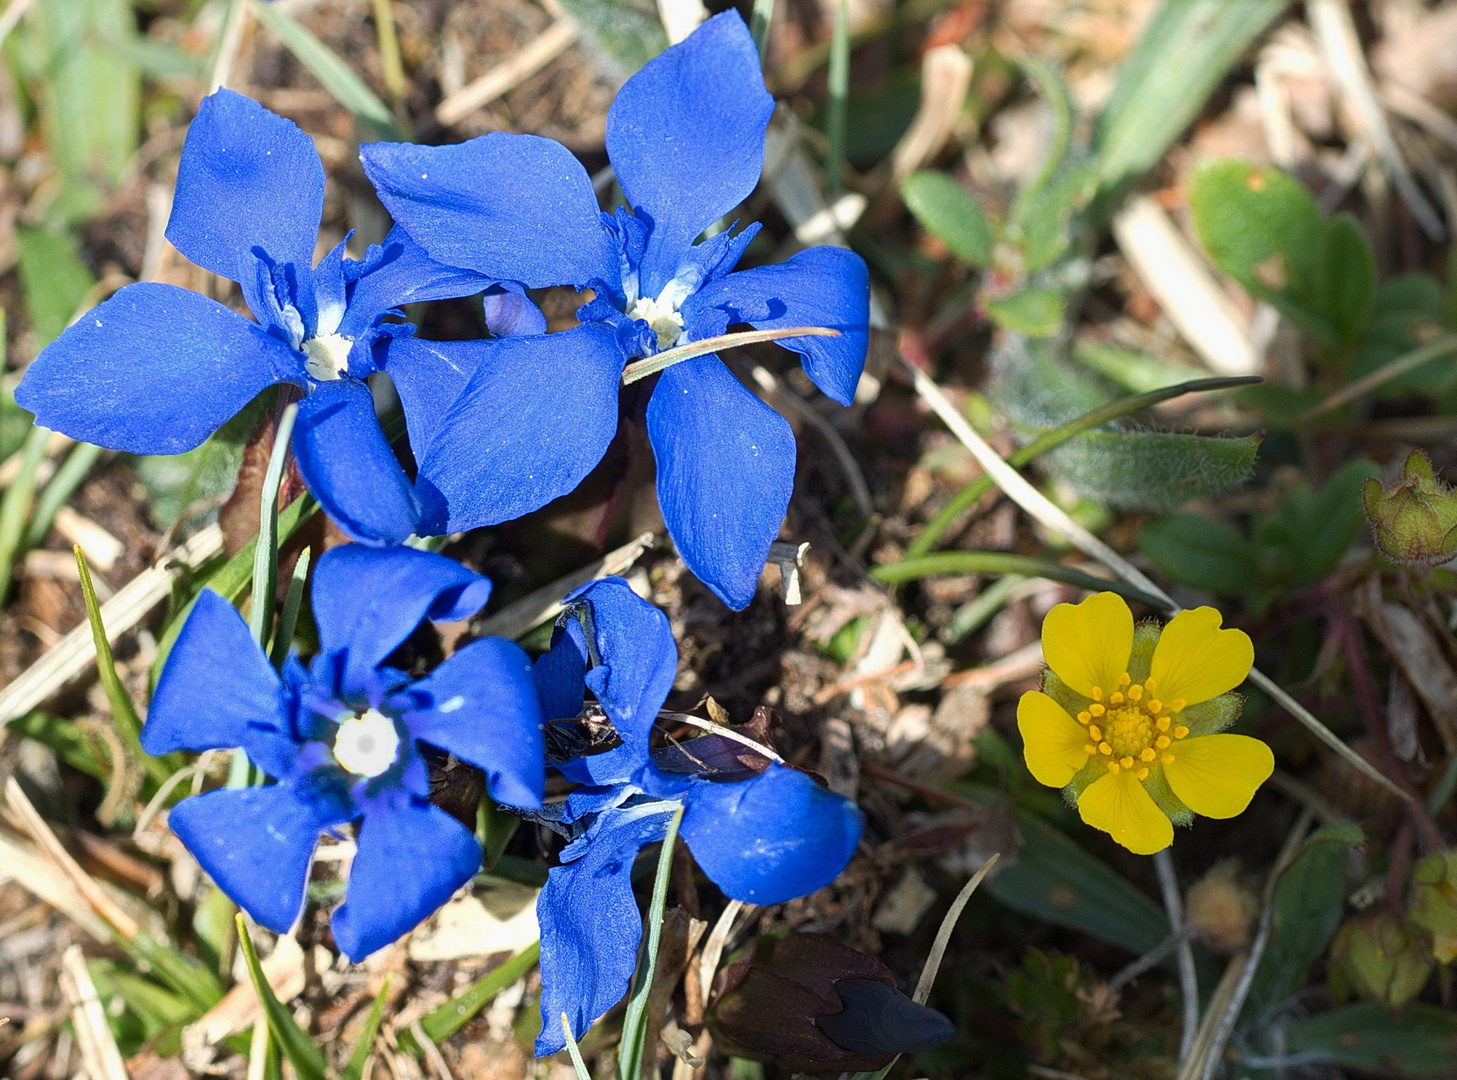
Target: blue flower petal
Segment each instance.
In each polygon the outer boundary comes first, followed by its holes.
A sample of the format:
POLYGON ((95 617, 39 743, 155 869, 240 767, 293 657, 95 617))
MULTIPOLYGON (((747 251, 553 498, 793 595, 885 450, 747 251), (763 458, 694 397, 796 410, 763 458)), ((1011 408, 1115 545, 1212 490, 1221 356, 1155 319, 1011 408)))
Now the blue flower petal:
POLYGON ((315 568, 311 597, 322 657, 346 656, 340 676, 344 685, 354 690, 370 683, 369 672, 386 659, 426 618, 438 622, 462 621, 483 608, 490 596, 490 581, 456 561, 439 554, 411 548, 377 548, 361 545, 346 545, 326 551, 315 568))
POLYGON ((659 802, 648 806, 604 811, 587 833, 563 851, 563 865, 552 868, 538 900, 537 914, 541 932, 542 1029, 534 1048, 538 1058, 553 1054, 566 1046, 560 1018, 566 1012, 574 1037, 580 1039, 597 1019, 625 995, 635 968, 643 924, 632 892, 631 869, 639 848, 661 839, 676 806, 659 802))
POLYGON ((597 200, 585 169, 563 145, 537 136, 496 132, 446 147, 380 142, 360 148, 365 170, 391 215, 436 260, 532 287, 559 285, 587 286, 597 279, 615 284, 619 274, 614 247, 600 221, 597 200))
POLYGON ((277 116, 253 100, 224 88, 204 99, 188 131, 181 156, 172 210, 166 231, 167 239, 192 262, 239 283, 253 272, 252 248, 261 247, 276 262, 311 268, 323 207, 325 174, 312 139, 290 120, 277 116))
POLYGON ((751 601, 770 547, 779 532, 793 488, 796 457, 794 437, 788 423, 742 385, 716 356, 711 355, 672 366, 663 372, 647 407, 647 426, 657 465, 657 491, 666 526, 688 568, 731 608, 739 611, 751 601))
POLYGON ((404 722, 411 735, 446 751, 486 772, 492 797, 505 805, 534 809, 542 804, 545 765, 542 711, 531 677, 531 660, 517 644, 501 638, 488 637, 472 642, 453 654, 431 674, 411 687, 411 695, 428 694, 429 706, 405 715, 404 722))
POLYGON ((352 819, 356 810, 337 787, 312 785, 307 777, 301 784, 284 783, 263 787, 218 790, 183 800, 169 812, 168 825, 219 887, 259 923, 280 934, 288 931, 302 909, 307 875, 319 832, 352 819))
POLYGON ((820 389, 843 405, 851 404, 865 361, 868 342, 869 291, 867 268, 861 256, 839 247, 821 246, 798 252, 785 262, 734 273, 710 283, 684 301, 683 316, 692 338, 699 340, 724 333, 729 324, 748 323, 758 329, 813 326, 839 330, 839 337, 782 338, 777 344, 801 354, 805 370, 820 389))
POLYGON ((418 465, 439 424, 469 382, 479 363, 488 353, 480 340, 437 342, 406 336, 389 341, 385 369, 400 397, 406 420, 411 451, 418 465))
POLYGON ((364 819, 358 834, 358 850, 351 868, 346 902, 333 913, 332 926, 336 944, 355 963, 400 938, 441 906, 480 869, 482 853, 474 834, 453 817, 424 799, 389 790, 365 805, 364 819))
POLYGON ((80 440, 133 454, 178 454, 194 448, 269 385, 298 376, 302 358, 248 319, 197 293, 163 284, 141 283, 125 287, 65 331, 29 367, 16 393, 16 402, 36 415, 37 423, 80 440))
POLYGON ((329 516, 353 539, 364 543, 399 544, 415 532, 419 523, 420 507, 412 486, 379 425, 370 388, 358 379, 342 378, 321 384, 301 401, 291 444, 304 480, 329 516))
POLYGON ((589 665, 584 635, 580 625, 574 618, 554 630, 551 648, 537 660, 533 667, 533 679, 540 699, 544 717, 549 721, 575 718, 580 712, 584 702, 584 678, 589 665))
POLYGON ((487 290, 495 281, 481 274, 435 262, 401 227, 393 227, 382 245, 372 246, 361 261, 366 267, 353 284, 349 294, 348 306, 337 332, 347 337, 358 338, 383 314, 406 305, 431 300, 468 296, 487 290))
POLYGON ((679 656, 668 620, 663 612, 635 594, 624 578, 610 577, 592 583, 573 593, 565 603, 583 602, 589 605, 600 663, 585 673, 585 683, 602 705, 638 765, 647 760, 649 735, 658 713, 673 685, 679 656))
POLYGON ((526 293, 523 287, 513 281, 494 285, 483 295, 483 308, 487 328, 494 337, 546 334, 547 322, 545 315, 526 293))
POLYGON ((807 774, 775 763, 756 778, 727 784, 695 779, 688 794, 681 833, 704 872, 731 898, 758 905, 777 904, 815 891, 831 882, 845 867, 856 849, 863 827, 863 815, 852 802, 820 786, 807 774))
POLYGON ((140 736, 143 750, 156 757, 179 750, 197 751, 243 747, 251 759, 274 778, 290 774, 298 749, 292 739, 287 692, 237 610, 220 594, 205 588, 198 596, 161 672, 140 736))
POLYGON ((642 267, 641 295, 655 296, 673 276, 695 237, 751 194, 763 169, 764 135, 775 104, 764 86, 758 52, 741 17, 732 9, 705 22, 686 39, 653 58, 621 88, 609 111, 605 142, 618 179, 630 203, 654 221, 642 267))
POLYGON ((421 399, 416 398, 411 422, 430 435, 417 454, 420 464, 417 486, 423 506, 423 527, 433 533, 455 532, 518 518, 573 490, 601 459, 617 429, 619 380, 626 361, 611 326, 585 325, 556 334, 455 343, 447 354, 474 368, 470 381, 442 417, 423 416, 421 399))

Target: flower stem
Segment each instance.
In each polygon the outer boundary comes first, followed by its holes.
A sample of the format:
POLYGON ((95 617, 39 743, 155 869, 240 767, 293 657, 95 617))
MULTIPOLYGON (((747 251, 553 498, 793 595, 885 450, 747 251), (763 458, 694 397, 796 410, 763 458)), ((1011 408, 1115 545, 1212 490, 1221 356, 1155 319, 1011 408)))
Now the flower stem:
POLYGON ((627 365, 621 377, 622 385, 629 385, 678 363, 714 352, 744 345, 780 340, 796 337, 838 337, 840 332, 831 328, 815 327, 795 327, 726 334, 694 342, 663 351, 653 356, 627 365))
POLYGON ((684 810, 680 804, 668 822, 659 855, 653 893, 646 920, 647 940, 624 1018, 619 1053, 618 1080, 640 1080, 645 1044, 650 1033, 646 1031, 647 1000, 651 989, 659 945, 666 897, 673 861, 673 851, 684 810))
MULTIPOLYGON (((1187 937, 1182 937, 1177 947, 1177 956, 1183 1002, 1183 1020, 1179 1059, 1181 1066, 1188 1057, 1199 1025, 1199 1002, 1197 978, 1191 944, 1187 937)), ((1153 855, 1172 935, 1182 935, 1184 926, 1183 902, 1169 848, 1165 848, 1153 855)))
POLYGON ((843 190, 847 123, 850 50, 847 0, 839 0, 836 8, 828 72, 828 110, 826 172, 826 194, 831 200, 843 190))

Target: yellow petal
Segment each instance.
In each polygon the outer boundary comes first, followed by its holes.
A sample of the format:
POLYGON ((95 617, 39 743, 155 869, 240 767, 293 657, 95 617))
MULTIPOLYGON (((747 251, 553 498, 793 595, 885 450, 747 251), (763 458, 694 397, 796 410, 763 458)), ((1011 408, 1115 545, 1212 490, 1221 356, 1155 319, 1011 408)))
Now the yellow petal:
POLYGON ((1018 707, 1018 724, 1024 743, 1024 755, 1029 770, 1040 783, 1057 788, 1063 788, 1085 764, 1088 756, 1084 748, 1089 742, 1088 733, 1051 698, 1041 692, 1029 691, 1021 697, 1018 707))
POLYGON ((1235 629, 1221 629, 1222 615, 1216 608, 1200 607, 1177 614, 1163 629, 1152 658, 1150 675, 1156 682, 1158 696, 1164 703, 1179 700, 1192 704, 1208 701, 1239 686, 1248 676, 1254 657, 1252 644, 1245 632, 1235 629))
POLYGON ((1194 813, 1211 818, 1230 818, 1244 812, 1257 788, 1271 776, 1274 766, 1273 754, 1267 745, 1255 738, 1231 734, 1215 734, 1179 741, 1172 748, 1174 762, 1165 765, 1165 774, 1173 791, 1194 813))
POLYGON ((1127 670, 1134 638, 1134 620, 1126 602, 1115 593, 1104 592, 1091 595, 1077 605, 1064 603, 1054 606, 1045 618, 1042 631, 1042 643, 1045 661, 1061 681, 1078 694, 1089 697, 1093 687, 1101 687, 1105 696, 1119 687, 1119 677, 1127 670))
POLYGON ((1096 781, 1083 792, 1078 801, 1078 809, 1084 822, 1108 833, 1120 844, 1137 854, 1152 854, 1169 846, 1173 838, 1172 822, 1159 808, 1132 771, 1122 769, 1116 774, 1111 774, 1096 781))

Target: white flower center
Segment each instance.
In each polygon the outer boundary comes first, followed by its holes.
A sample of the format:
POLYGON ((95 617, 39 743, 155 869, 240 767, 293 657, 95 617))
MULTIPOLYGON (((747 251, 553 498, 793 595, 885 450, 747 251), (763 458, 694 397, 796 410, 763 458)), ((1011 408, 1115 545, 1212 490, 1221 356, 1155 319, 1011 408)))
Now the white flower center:
POLYGON ((664 350, 674 347, 683 335, 684 323, 681 315, 670 297, 661 296, 657 299, 643 297, 638 299, 629 313, 630 318, 645 321, 657 335, 659 349, 664 350))
POLYGON ((338 380, 347 371, 349 354, 354 340, 335 333, 329 333, 305 340, 302 347, 307 357, 306 368, 310 377, 319 382, 338 380))
POLYGON ((372 708, 361 715, 345 718, 340 722, 333 749, 334 756, 339 765, 354 774, 368 778, 377 777, 393 766, 398 757, 399 737, 392 720, 372 708))

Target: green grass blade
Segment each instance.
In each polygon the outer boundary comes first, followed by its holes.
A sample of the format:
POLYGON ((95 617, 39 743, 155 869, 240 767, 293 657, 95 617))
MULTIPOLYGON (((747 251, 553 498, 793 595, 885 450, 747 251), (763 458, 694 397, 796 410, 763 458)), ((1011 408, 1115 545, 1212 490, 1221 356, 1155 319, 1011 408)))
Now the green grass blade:
MULTIPOLYGON (((489 973, 472 985, 422 1018, 421 1027, 428 1038, 437 1045, 452 1036, 497 995, 531 970, 539 960, 540 942, 533 944, 489 973)), ((401 1047, 418 1056, 422 1051, 408 1030, 401 1030, 398 1034, 401 1047)))
POLYGON ((652 985, 660 939, 663 913, 672 865, 674 847, 684 810, 680 804, 669 821, 659 854, 652 898, 646 917, 646 944, 625 1013, 619 1050, 618 1071, 619 1080, 640 1080, 645 1048, 650 1033, 646 1029, 647 1000, 652 985))
POLYGON ((159 942, 143 931, 123 943, 128 953, 184 998, 201 1015, 214 1006, 224 995, 224 989, 217 977, 210 969, 193 959, 183 955, 167 944, 159 942))
POLYGON ((577 1042, 572 1033, 569 1017, 564 1011, 560 1017, 560 1023, 562 1027, 568 1051, 578 1080, 591 1080, 591 1075, 587 1069, 577 1042))
MULTIPOLYGON (((204 587, 209 588, 231 601, 236 601, 251 582, 257 542, 256 536, 204 582, 204 587)), ((278 514, 277 536, 280 546, 293 537, 320 507, 310 493, 303 493, 278 514)), ((158 644, 158 652, 150 674, 151 681, 154 685, 175 641, 183 626, 195 600, 195 595, 171 621, 158 644)))
POLYGON ((30 432, 24 445, 20 469, 0 499, 0 604, 4 601, 12 578, 13 564, 20 552, 34 493, 37 473, 45 455, 46 446, 51 431, 36 425, 30 432))
POLYGON ((315 77, 338 102, 352 113, 378 137, 401 142, 405 138, 389 109, 339 55, 322 42, 293 17, 276 5, 263 0, 253 4, 253 12, 257 20, 278 36, 285 46, 315 77))
POLYGON ((38 547, 45 539, 57 513, 85 479, 104 451, 101 447, 86 442, 75 445, 49 482, 41 490, 25 538, 25 548, 38 547))
POLYGON ((280 668, 287 656, 295 635, 303 594, 311 559, 311 547, 305 547, 296 561, 272 648, 271 659, 275 667, 280 668))
MULTIPOLYGON (((1008 463, 1018 469, 1077 436, 1108 422, 1185 394, 1219 390, 1261 382, 1258 376, 1197 379, 1123 398, 1090 411, 1038 437, 1008 456, 1008 463)), ((906 549, 906 560, 926 555, 933 549, 956 518, 994 487, 991 477, 982 476, 969 484, 950 499, 946 505, 921 531, 906 549)))
POLYGON ((263 484, 260 501, 260 525, 254 555, 249 625, 254 640, 266 649, 273 619, 277 581, 278 543, 278 495, 285 461, 288 455, 289 442, 298 410, 295 404, 287 406, 280 417, 263 484))
POLYGON ((386 999, 391 983, 392 976, 388 973, 374 1002, 363 1029, 348 1062, 341 1074, 341 1080, 361 1080, 366 1065, 380 1028, 386 999))
POLYGON ((270 1034, 292 1066, 300 1080, 326 1080, 327 1064, 321 1052, 279 1001, 263 974, 256 950, 247 929, 245 918, 241 913, 236 918, 238 937, 253 984, 269 1027, 270 1034))
POLYGON ((843 190, 848 106, 850 49, 847 0, 839 0, 835 11, 828 77, 828 121, 827 125, 828 147, 826 161, 826 194, 833 197, 843 190))
POLYGON ((999 552, 973 551, 945 551, 873 567, 871 577, 885 584, 900 584, 930 576, 981 573, 1002 575, 1012 574, 1058 581, 1091 591, 1108 591, 1163 611, 1168 607, 1162 600, 1119 580, 1100 578, 1051 561, 999 552))
POLYGON ((149 756, 142 750, 139 737, 142 723, 131 698, 117 673, 113 656, 102 619, 94 585, 82 550, 78 545, 73 548, 96 653, 98 674, 107 698, 115 725, 125 745, 142 763, 149 778, 158 783, 166 781, 181 764, 180 760, 169 761, 149 756))
POLYGON ((754 0, 751 16, 751 33, 761 60, 761 64, 767 61, 767 37, 773 17, 775 6, 775 0, 754 0))

